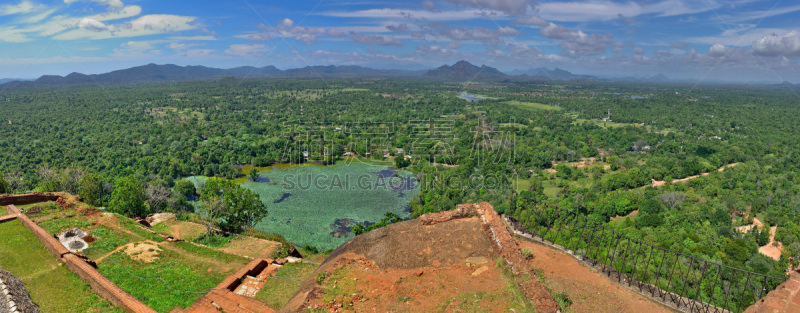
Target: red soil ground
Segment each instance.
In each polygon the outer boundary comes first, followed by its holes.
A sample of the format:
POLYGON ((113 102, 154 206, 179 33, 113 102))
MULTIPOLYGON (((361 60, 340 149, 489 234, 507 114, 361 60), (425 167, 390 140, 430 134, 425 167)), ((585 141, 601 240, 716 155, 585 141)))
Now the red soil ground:
POLYGON ((563 292, 567 294, 572 303, 569 309, 573 312, 619 313, 624 312, 638 313, 642 312, 651 313, 672 312, 671 310, 619 285, 603 274, 581 264, 571 256, 538 244, 520 240, 520 246, 531 250, 534 256, 530 262, 532 266, 543 271, 545 284, 556 293, 563 292))

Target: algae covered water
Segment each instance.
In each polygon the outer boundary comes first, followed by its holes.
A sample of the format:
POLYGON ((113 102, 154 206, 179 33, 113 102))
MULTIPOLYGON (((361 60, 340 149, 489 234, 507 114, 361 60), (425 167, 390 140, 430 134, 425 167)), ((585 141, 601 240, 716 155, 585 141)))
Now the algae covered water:
MULTIPOLYGON (((404 218, 410 217, 409 208, 410 201, 419 191, 419 186, 410 171, 396 170, 390 166, 368 162, 343 162, 333 166, 322 166, 310 164, 298 165, 279 165, 263 168, 257 168, 261 177, 268 178, 268 182, 255 182, 247 180, 236 180, 244 187, 256 192, 267 206, 270 214, 255 226, 260 231, 280 234, 295 245, 311 245, 323 250, 332 249, 352 238, 349 228, 357 224, 368 225, 380 221, 388 211, 404 218)), ((191 177, 193 181, 198 182, 206 179, 202 177, 191 177)), ((243 172, 248 173, 251 168, 245 168, 243 172)))

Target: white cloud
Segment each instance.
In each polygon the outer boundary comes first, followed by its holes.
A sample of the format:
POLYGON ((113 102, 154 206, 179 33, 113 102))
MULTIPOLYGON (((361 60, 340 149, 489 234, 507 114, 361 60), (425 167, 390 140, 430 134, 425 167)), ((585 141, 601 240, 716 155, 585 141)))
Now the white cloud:
POLYGON ((119 48, 113 50, 112 56, 117 57, 133 58, 150 57, 156 55, 158 55, 162 52, 155 46, 167 42, 162 40, 153 40, 151 41, 131 41, 121 44, 119 48))
POLYGON ((144 15, 130 22, 119 24, 109 25, 107 30, 103 31, 91 31, 81 28, 56 35, 53 39, 64 40, 87 39, 97 40, 100 39, 133 37, 176 32, 195 29, 199 27, 195 22, 196 17, 159 14, 152 15, 144 15))
POLYGON ((11 15, 23 14, 27 14, 35 12, 40 10, 45 6, 38 4, 36 4, 28 0, 24 0, 16 4, 10 4, 0 5, 0 16, 11 15))
POLYGON ((404 20, 411 19, 419 19, 431 21, 449 21, 479 19, 486 19, 486 15, 501 16, 505 15, 503 12, 490 10, 473 10, 451 11, 404 10, 399 9, 382 8, 384 9, 372 9, 344 12, 340 11, 334 12, 323 12, 316 15, 349 18, 362 18, 379 19, 383 20, 388 19, 400 19, 404 20))
POLYGON ((611 42, 612 36, 609 34, 604 35, 596 34, 587 34, 579 30, 573 30, 551 23, 548 26, 541 29, 540 33, 546 37, 551 39, 562 40, 562 42, 559 46, 562 50, 562 55, 573 57, 578 57, 602 54, 611 42))
POLYGON ((794 30, 782 36, 771 34, 760 39, 755 42, 752 47, 754 52, 759 55, 768 56, 786 56, 795 57, 800 56, 800 33, 794 30))
POLYGON ((652 14, 663 17, 700 13, 719 8, 721 6, 715 2, 701 1, 673 0, 664 0, 642 4, 632 1, 621 3, 608 0, 589 0, 577 2, 550 2, 539 4, 538 10, 544 19, 565 22, 609 21, 618 19, 620 15, 631 18, 641 15, 652 14))
POLYGON ((217 51, 212 49, 192 49, 184 52, 183 55, 187 56, 188 57, 205 57, 215 55, 217 54, 217 51))
POLYGON ((287 27, 291 27, 294 26, 294 22, 290 19, 289 18, 285 18, 285 19, 281 21, 280 25, 287 27))
POLYGON ((515 24, 528 25, 533 25, 542 27, 550 25, 549 24, 549 22, 537 16, 529 16, 527 17, 519 18, 514 21, 515 24))
POLYGON ((84 17, 75 17, 60 15, 52 18, 44 23, 30 26, 25 29, 25 33, 37 33, 41 36, 51 36, 73 28, 77 28, 83 18, 87 18, 101 22, 117 20, 136 16, 140 14, 142 10, 139 6, 132 5, 123 7, 121 10, 116 10, 84 17))
POLYGON ((218 39, 214 36, 208 35, 202 35, 198 36, 177 36, 169 37, 169 39, 174 40, 196 41, 214 41, 218 39))
POLYGON ((527 13, 528 9, 534 6, 535 2, 534 0, 448 0, 448 1, 457 5, 473 7, 481 9, 489 9, 503 12, 509 15, 522 15, 527 13))
POLYGON ((795 12, 800 11, 800 5, 791 6, 780 8, 773 8, 769 10, 764 10, 760 11, 750 10, 745 11, 737 15, 726 15, 720 16, 720 19, 725 21, 728 23, 734 23, 750 21, 756 20, 760 20, 766 18, 795 12))
POLYGON ((49 9, 51 10, 46 10, 36 14, 30 15, 19 20, 20 23, 28 24, 37 23, 43 20, 53 14, 56 10, 57 9, 49 9))
POLYGON ((4 27, 0 26, 0 42, 20 43, 25 42, 31 41, 32 39, 25 35, 23 30, 19 29, 14 26, 6 26, 4 27))
POLYGON ((390 36, 378 35, 370 35, 351 33, 351 39, 355 42, 366 44, 382 45, 387 46, 402 46, 403 43, 390 36))
POLYGON ((263 56, 266 51, 268 50, 266 46, 262 44, 234 44, 224 51, 227 54, 233 56, 247 58, 255 58, 263 56))
POLYGON ((88 18, 83 18, 79 24, 79 28, 97 32, 107 30, 108 28, 105 24, 99 21, 88 18))
POLYGON ((111 8, 118 9, 123 7, 124 5, 122 1, 120 0, 64 0, 64 3, 69 4, 70 4, 81 1, 90 1, 100 3, 108 6, 111 8))
POLYGON ((753 28, 754 25, 740 25, 739 27, 726 30, 719 35, 715 36, 706 36, 683 39, 687 42, 708 44, 711 45, 717 43, 723 44, 727 46, 744 47, 753 45, 757 41, 767 36, 779 33, 788 33, 789 30, 774 28, 753 28))

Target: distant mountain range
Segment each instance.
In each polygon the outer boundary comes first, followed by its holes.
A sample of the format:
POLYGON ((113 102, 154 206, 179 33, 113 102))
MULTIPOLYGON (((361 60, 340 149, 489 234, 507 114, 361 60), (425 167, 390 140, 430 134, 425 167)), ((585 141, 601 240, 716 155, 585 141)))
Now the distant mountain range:
POLYGON ((384 70, 355 66, 311 66, 295 69, 281 70, 273 66, 258 68, 249 66, 226 69, 213 68, 202 66, 180 66, 169 64, 163 65, 149 64, 141 66, 99 74, 88 75, 79 73, 72 73, 66 76, 46 75, 32 81, 26 81, 14 80, 0 85, 0 89, 32 87, 61 86, 93 84, 118 84, 135 83, 192 81, 222 79, 227 77, 244 78, 341 78, 420 76, 422 71, 384 70))
MULTIPOLYGON (((66 76, 46 75, 34 80, 0 79, 0 90, 5 89, 33 87, 64 86, 92 84, 115 84, 212 80, 230 77, 241 78, 356 78, 373 77, 377 78, 398 77, 444 80, 476 80, 517 82, 540 81, 622 81, 664 83, 686 82, 688 81, 673 80, 662 74, 658 74, 651 77, 600 78, 590 75, 578 75, 559 68, 549 69, 541 67, 536 69, 512 71, 510 75, 490 66, 483 65, 479 67, 461 59, 453 65, 443 65, 437 68, 424 71, 374 69, 360 66, 309 66, 301 68, 281 70, 273 66, 257 67, 246 66, 228 69, 221 69, 202 66, 180 66, 169 64, 161 65, 151 64, 99 74, 87 74, 73 73, 66 76)), ((787 83, 782 86, 793 88, 798 86, 787 83)))
POLYGON ((588 75, 577 75, 565 70, 559 68, 555 68, 551 70, 546 68, 541 67, 534 69, 525 71, 517 70, 510 72, 514 75, 517 75, 523 77, 529 77, 536 80, 598 80, 598 78, 594 76, 588 75))

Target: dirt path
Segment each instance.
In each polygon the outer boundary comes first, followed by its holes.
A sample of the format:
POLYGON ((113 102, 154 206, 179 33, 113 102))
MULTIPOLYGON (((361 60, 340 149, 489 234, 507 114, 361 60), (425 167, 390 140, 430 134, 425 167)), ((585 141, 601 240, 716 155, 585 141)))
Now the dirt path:
POLYGON ((543 270, 545 278, 545 284, 556 293, 565 292, 573 303, 570 307, 571 312, 581 312, 614 313, 629 312, 666 313, 672 311, 640 295, 617 284, 601 273, 582 265, 572 257, 568 255, 538 244, 531 243, 524 240, 519 241, 521 247, 530 249, 535 257, 531 261, 532 267, 543 270))
MULTIPOLYGON (((710 174, 709 172, 705 172, 707 173, 702 173, 698 175, 695 175, 679 179, 673 180, 673 183, 679 183, 688 181, 699 177, 706 176, 710 174)), ((654 187, 662 186, 666 184, 666 182, 664 181, 658 181, 654 179, 651 179, 652 185, 654 187)), ((718 169, 717 172, 721 172, 728 168, 738 165, 738 163, 733 163, 724 166, 718 169)))
MULTIPOLYGON (((778 261, 782 253, 783 249, 782 243, 774 241, 774 239, 777 228, 777 226, 772 226, 770 229, 770 234, 769 243, 764 246, 758 248, 759 253, 778 261)), ((754 227, 763 228, 764 224, 760 221, 754 217, 753 224, 742 226, 737 227, 737 231, 745 233, 750 231, 754 227)))
MULTIPOLYGON (((766 246, 759 247, 759 253, 769 257, 777 261, 779 260, 782 253, 783 249, 782 243, 774 241, 774 239, 777 228, 777 226, 772 226, 770 229, 770 237, 769 242, 766 246)), ((754 221, 758 221, 755 218, 754 221)))

